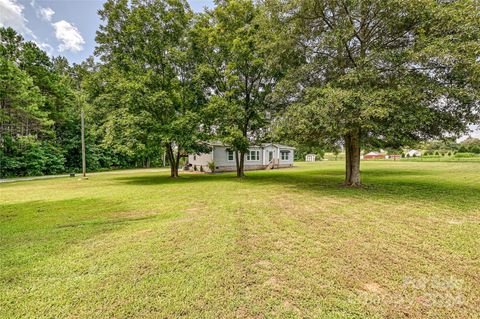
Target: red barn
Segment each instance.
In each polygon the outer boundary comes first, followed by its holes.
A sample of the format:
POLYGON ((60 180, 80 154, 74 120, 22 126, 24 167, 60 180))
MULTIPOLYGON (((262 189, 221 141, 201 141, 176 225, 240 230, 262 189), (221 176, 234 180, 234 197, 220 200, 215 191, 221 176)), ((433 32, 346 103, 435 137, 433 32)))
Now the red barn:
POLYGON ((363 158, 363 159, 367 160, 374 159, 385 159, 386 154, 382 154, 377 152, 371 152, 369 153, 364 155, 363 158))

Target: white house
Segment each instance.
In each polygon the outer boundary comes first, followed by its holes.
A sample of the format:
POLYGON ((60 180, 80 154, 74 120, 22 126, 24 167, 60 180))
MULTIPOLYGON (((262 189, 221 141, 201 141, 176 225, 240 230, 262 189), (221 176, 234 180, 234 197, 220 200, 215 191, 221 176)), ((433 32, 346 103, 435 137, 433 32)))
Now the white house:
POLYGON ((422 153, 420 151, 416 150, 411 150, 407 152, 406 156, 409 157, 421 157, 422 155, 422 153))
POLYGON ((316 155, 314 154, 307 154, 305 158, 305 161, 308 162, 315 162, 316 160, 316 155))
MULTIPOLYGON (((251 146, 245 157, 245 170, 257 170, 292 167, 294 162, 294 154, 295 148, 288 146, 270 143, 266 143, 258 146, 251 146)), ((197 170, 210 171, 209 167, 209 163, 214 163, 216 172, 236 171, 235 153, 229 149, 229 147, 220 143, 210 143, 212 150, 210 153, 198 154, 192 154, 188 156, 188 163, 190 169, 197 168, 197 170)))

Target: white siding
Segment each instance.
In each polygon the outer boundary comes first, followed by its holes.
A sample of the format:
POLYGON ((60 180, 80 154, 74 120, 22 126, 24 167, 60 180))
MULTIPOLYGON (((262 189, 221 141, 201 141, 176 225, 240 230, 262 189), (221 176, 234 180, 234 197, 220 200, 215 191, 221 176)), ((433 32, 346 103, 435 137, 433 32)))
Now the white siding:
POLYGON ((277 159, 278 157, 278 151, 276 147, 272 146, 268 146, 264 148, 264 160, 263 165, 268 165, 270 161, 269 154, 271 152, 273 152, 273 159, 277 159))
POLYGON ((250 151, 258 151, 259 156, 258 159, 259 160, 248 160, 246 155, 245 157, 245 166, 254 166, 263 165, 263 153, 262 148, 258 147, 254 147, 249 150, 250 151))
POLYGON ((287 164, 293 164, 294 162, 294 150, 288 149, 279 149, 279 156, 280 162, 278 162, 282 165, 287 164), (288 156, 288 160, 283 160, 281 156, 282 151, 285 152, 289 152, 288 156))
MULTIPOLYGON (((258 160, 247 160, 247 155, 245 155, 245 169, 260 169, 265 168, 270 162, 269 154, 271 152, 276 163, 282 167, 289 167, 293 165, 294 161, 294 150, 285 146, 285 148, 271 144, 264 147, 253 147, 249 150, 258 151, 259 155, 258 160), (289 152, 288 160, 281 160, 281 150, 289 152)), ((228 147, 224 146, 215 145, 212 152, 206 154, 194 155, 189 155, 189 164, 204 167, 204 169, 208 167, 208 163, 214 162, 218 171, 227 170, 235 170, 236 162, 234 156, 232 160, 228 160, 228 153, 227 151, 228 147)))
POLYGON ((223 146, 214 146, 214 159, 215 165, 219 167, 222 166, 235 166, 235 158, 231 161, 228 160, 227 147, 223 146))
POLYGON ((204 154, 199 154, 189 155, 188 158, 188 163, 194 165, 208 167, 208 163, 211 162, 212 162, 212 153, 206 153, 204 154))
MULTIPOLYGON (((215 164, 215 165, 219 167, 224 166, 235 166, 236 164, 235 158, 234 156, 233 160, 228 160, 228 156, 227 147, 223 146, 214 146, 214 152, 213 156, 215 164)), ((259 158, 260 159, 251 161, 247 160, 247 156, 245 154, 245 165, 248 166, 253 165, 257 166, 258 165, 262 165, 263 161, 263 157, 264 155, 262 151, 262 148, 256 147, 250 149, 253 150, 258 150, 259 152, 259 158)))

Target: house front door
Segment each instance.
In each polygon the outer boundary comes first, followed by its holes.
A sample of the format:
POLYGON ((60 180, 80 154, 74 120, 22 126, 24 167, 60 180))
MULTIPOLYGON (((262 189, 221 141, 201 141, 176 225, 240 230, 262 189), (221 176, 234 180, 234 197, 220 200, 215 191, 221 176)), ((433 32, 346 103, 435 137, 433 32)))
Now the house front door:
POLYGON ((273 159, 274 152, 273 151, 269 151, 269 161, 270 163, 273 159))

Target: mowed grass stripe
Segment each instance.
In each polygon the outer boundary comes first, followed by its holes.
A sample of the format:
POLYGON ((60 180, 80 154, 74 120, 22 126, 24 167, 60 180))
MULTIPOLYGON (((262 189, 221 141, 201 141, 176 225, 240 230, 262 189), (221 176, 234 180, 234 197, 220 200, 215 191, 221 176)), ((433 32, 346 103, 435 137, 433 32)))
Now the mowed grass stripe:
POLYGON ((348 318, 403 317, 472 318, 479 314, 480 222, 480 163, 366 162, 362 165, 366 186, 363 190, 342 188, 343 162, 308 163, 289 170, 250 172, 245 180, 236 180, 232 174, 186 174, 180 179, 172 182, 164 172, 98 174, 85 181, 65 179, 22 182, 0 185, 0 240, 2 256, 0 263, 0 316, 4 318, 236 318, 348 318), (439 287, 453 282, 455 286, 439 287))

